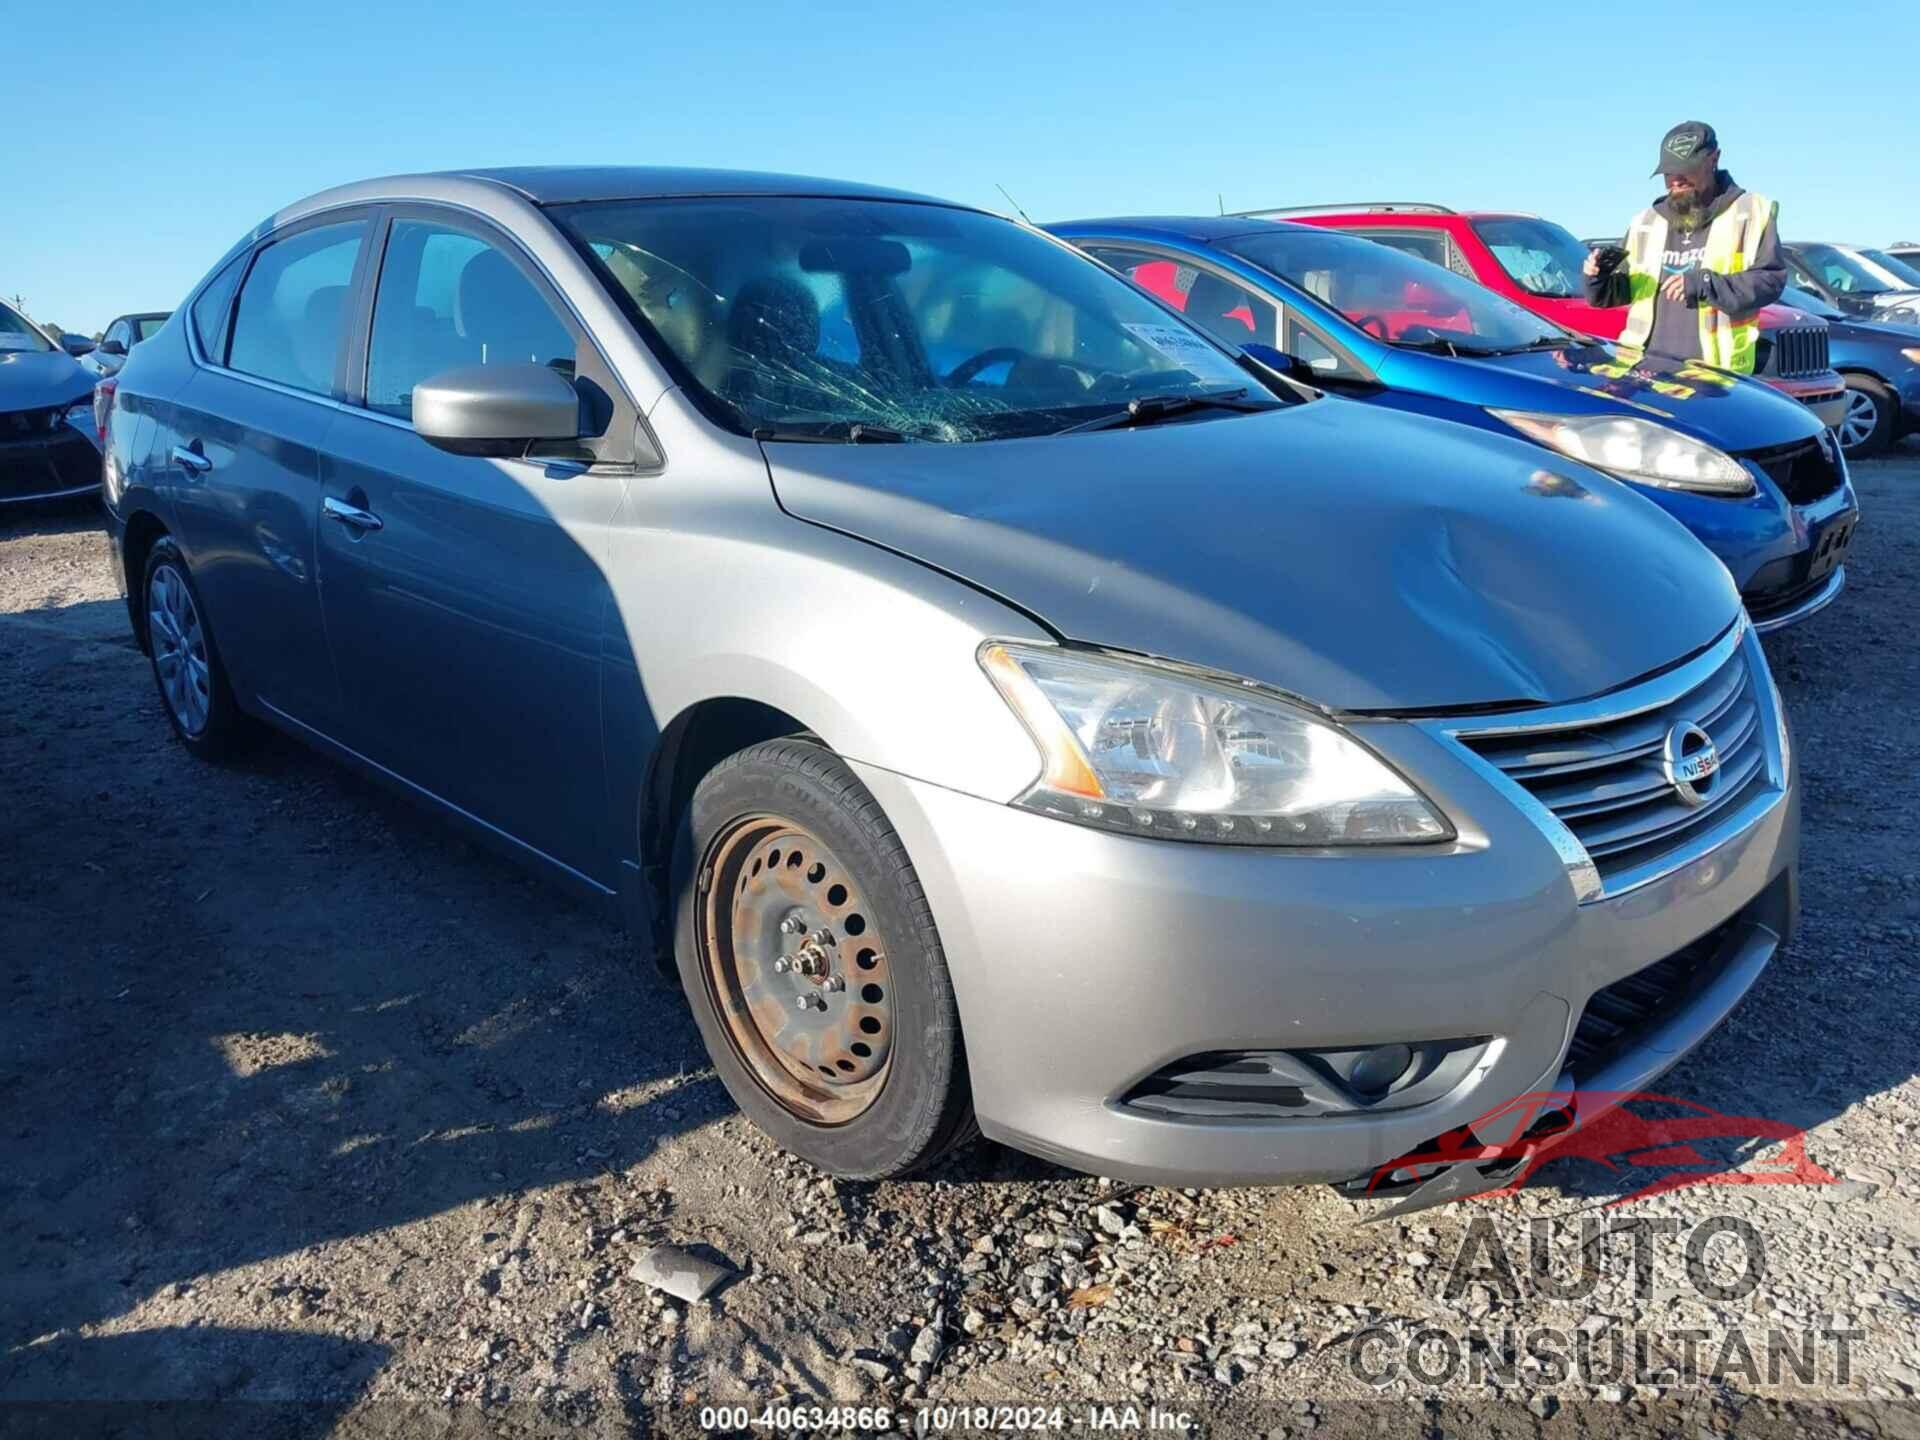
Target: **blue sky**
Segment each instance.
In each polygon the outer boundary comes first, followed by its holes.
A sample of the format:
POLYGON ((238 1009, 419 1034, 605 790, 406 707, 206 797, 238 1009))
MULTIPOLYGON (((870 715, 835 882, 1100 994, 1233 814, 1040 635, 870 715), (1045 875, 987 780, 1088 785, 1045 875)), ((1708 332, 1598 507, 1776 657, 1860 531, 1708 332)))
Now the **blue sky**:
POLYGON ((1912 3, 1599 3, 1570 5, 1256 4, 782 4, 729 0, 701 5, 483 0, 437 5, 208 0, 81 8, 18 0, 5 7, 6 79, 0 105, 0 293, 22 295, 34 316, 91 333, 119 312, 170 307, 241 232, 286 203, 333 183, 401 171, 509 163, 637 162, 775 169, 889 183, 999 209, 1003 184, 1037 221, 1120 212, 1183 213, 1348 199, 1413 199, 1540 212, 1583 234, 1617 231, 1656 188, 1648 178, 1661 133, 1683 117, 1716 124, 1733 174, 1780 201, 1787 235, 1878 243, 1920 236, 1920 167, 1913 155, 1911 59, 1920 21, 1912 3))

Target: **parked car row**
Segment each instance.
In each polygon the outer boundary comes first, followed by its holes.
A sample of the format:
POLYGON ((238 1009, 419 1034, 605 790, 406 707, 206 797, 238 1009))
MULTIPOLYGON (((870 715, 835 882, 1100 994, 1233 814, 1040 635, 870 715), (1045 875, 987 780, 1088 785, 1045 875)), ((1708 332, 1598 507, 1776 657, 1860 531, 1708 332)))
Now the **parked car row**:
MULTIPOLYGON (((1685 366, 1653 373, 1459 278, 1349 236, 1252 219, 1033 226, 916 194, 805 178, 704 171, 539 168, 403 177, 332 189, 282 210, 235 245, 104 389, 104 512, 169 725, 190 752, 217 759, 269 723, 436 808, 471 833, 621 911, 683 988, 719 1075, 746 1115, 829 1172, 870 1178, 918 1168, 977 1133, 1098 1173, 1184 1183, 1368 1178, 1522 1093, 1642 1089, 1720 1022, 1795 928, 1798 780, 1788 725, 1739 584, 1687 527, 1722 547, 1763 614, 1779 622, 1838 584, 1854 504, 1843 459, 1812 416, 1753 382, 1685 366), (1806 549, 1761 534, 1790 512, 1819 537, 1806 549)), ((1418 1200, 1499 1183, 1468 1168, 1394 1176, 1418 1200)))
POLYGON ((93 410, 93 382, 74 359, 17 310, 0 301, 0 504, 68 498, 99 489, 101 481, 101 458, 93 410))
MULTIPOLYGON (((1902 259, 1899 246, 1886 250, 1826 243, 1794 243, 1781 245, 1791 280, 1780 305, 1823 326, 1818 345, 1822 365, 1830 362, 1844 387, 1839 415, 1829 418, 1848 457, 1875 455, 1920 426, 1920 269, 1913 268, 1920 255, 1902 259)), ((1789 326, 1762 333, 1760 370, 1776 372, 1782 363, 1799 364, 1808 347, 1789 326)), ((1594 247, 1619 243, 1617 238, 1585 242, 1594 247)))
POLYGON ((133 347, 156 332, 167 318, 165 312, 116 318, 98 345, 83 335, 66 331, 55 340, 18 311, 0 301, 0 505, 68 500, 100 489, 101 460, 95 387, 102 377, 115 373, 133 347))
MULTIPOLYGON (((1306 207, 1246 212, 1252 218, 1291 219, 1361 235, 1446 267, 1573 331, 1607 340, 1617 340, 1626 324, 1626 307, 1595 307, 1586 301, 1580 272, 1589 249, 1562 226, 1537 216, 1505 212, 1462 212, 1434 204, 1392 202, 1360 206, 1306 207)), ((1844 413, 1844 384, 1828 363, 1824 325, 1778 305, 1763 307, 1758 320, 1769 352, 1756 369, 1757 378, 1808 406, 1826 426, 1838 425, 1844 413)))
POLYGON ((1084 220, 1051 228, 1156 293, 1216 337, 1242 346, 1255 341, 1305 361, 1315 384, 1367 402, 1434 415, 1501 434, 1517 433, 1639 486, 1698 535, 1732 572, 1753 621, 1763 631, 1788 625, 1829 604, 1843 582, 1842 563, 1858 511, 1832 436, 1807 409, 1708 367, 1625 355, 1618 347, 1569 331, 1450 271, 1359 235, 1300 224, 1221 218, 1084 220))

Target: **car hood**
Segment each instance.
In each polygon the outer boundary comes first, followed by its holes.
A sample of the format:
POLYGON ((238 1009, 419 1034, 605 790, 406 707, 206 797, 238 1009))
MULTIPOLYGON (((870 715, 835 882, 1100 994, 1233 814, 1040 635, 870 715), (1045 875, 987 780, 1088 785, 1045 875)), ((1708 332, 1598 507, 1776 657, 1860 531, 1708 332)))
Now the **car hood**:
POLYGON ((1876 315, 1827 319, 1834 341, 1856 341, 1894 346, 1911 346, 1920 341, 1920 324, 1902 318, 1885 318, 1876 315))
POLYGON ((44 352, 0 349, 0 411, 42 409, 83 399, 92 391, 94 381, 73 358, 58 350, 44 352))
POLYGON ((1878 319, 1884 315, 1901 317, 1902 323, 1912 323, 1920 318, 1920 291, 1893 291, 1876 295, 1873 300, 1873 310, 1863 318, 1878 319))
POLYGON ((1158 656, 1266 683, 1335 709, 1391 711, 1564 701, 1606 691, 1667 666, 1711 642, 1739 613, 1732 578, 1680 525, 1626 487, 1519 440, 1331 398, 1266 413, 1075 436, 950 445, 765 445, 776 495, 788 513, 906 554, 1008 600, 1072 641, 1158 656))
POLYGON ((1724 375, 1651 354, 1639 355, 1628 366, 1626 352, 1612 345, 1580 344, 1558 351, 1535 351, 1481 358, 1456 358, 1409 351, 1396 351, 1379 371, 1383 384, 1427 392, 1463 403, 1566 414, 1615 413, 1639 415, 1690 433, 1724 450, 1739 452, 1816 437, 1820 423, 1806 407, 1755 381, 1724 375))

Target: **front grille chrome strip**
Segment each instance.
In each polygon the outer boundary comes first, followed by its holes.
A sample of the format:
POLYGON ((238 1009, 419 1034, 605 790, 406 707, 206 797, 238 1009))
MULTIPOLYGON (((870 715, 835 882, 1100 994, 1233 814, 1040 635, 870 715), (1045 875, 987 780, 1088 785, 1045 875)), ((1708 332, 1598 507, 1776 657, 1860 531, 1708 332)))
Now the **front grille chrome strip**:
POLYGON ((1424 722, 1427 728, 1468 756, 1489 783, 1528 818, 1559 854, 1580 904, 1613 898, 1655 881, 1697 860, 1757 822, 1785 797, 1785 761, 1777 735, 1776 695, 1751 625, 1744 616, 1704 653, 1666 673, 1589 701, 1505 716, 1424 722), (1684 724, 1705 729, 1719 758, 1716 781, 1705 797, 1677 786, 1663 768, 1662 753, 1668 734, 1684 724))

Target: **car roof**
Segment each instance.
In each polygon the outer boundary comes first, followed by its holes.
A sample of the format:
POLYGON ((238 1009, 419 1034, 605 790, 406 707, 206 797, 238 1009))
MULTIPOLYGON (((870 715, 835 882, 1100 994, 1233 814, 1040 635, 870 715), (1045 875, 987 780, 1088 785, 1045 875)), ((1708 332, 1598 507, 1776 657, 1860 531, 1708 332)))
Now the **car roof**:
POLYGON ((737 195, 785 195, 890 200, 948 205, 952 202, 900 189, 800 175, 711 168, 643 166, 515 166, 438 172, 444 178, 472 178, 510 189, 539 205, 599 200, 737 195))
POLYGON ((1043 227, 1053 233, 1081 232, 1108 235, 1128 235, 1137 238, 1155 237, 1208 244, 1265 232, 1277 228, 1301 229, 1305 227, 1279 221, 1253 220, 1243 215, 1186 217, 1170 216, 1120 216, 1052 222, 1043 227))
POLYGON ((155 311, 153 312, 127 312, 115 317, 110 323, 116 323, 121 320, 169 319, 172 311, 155 311))
POLYGON ((1298 216, 1300 223, 1343 226, 1349 222, 1392 228, 1422 227, 1427 228, 1453 228, 1461 224, 1485 220, 1539 220, 1541 216, 1526 212, 1491 210, 1467 210, 1438 213, 1410 210, 1375 209, 1329 212, 1298 216))

